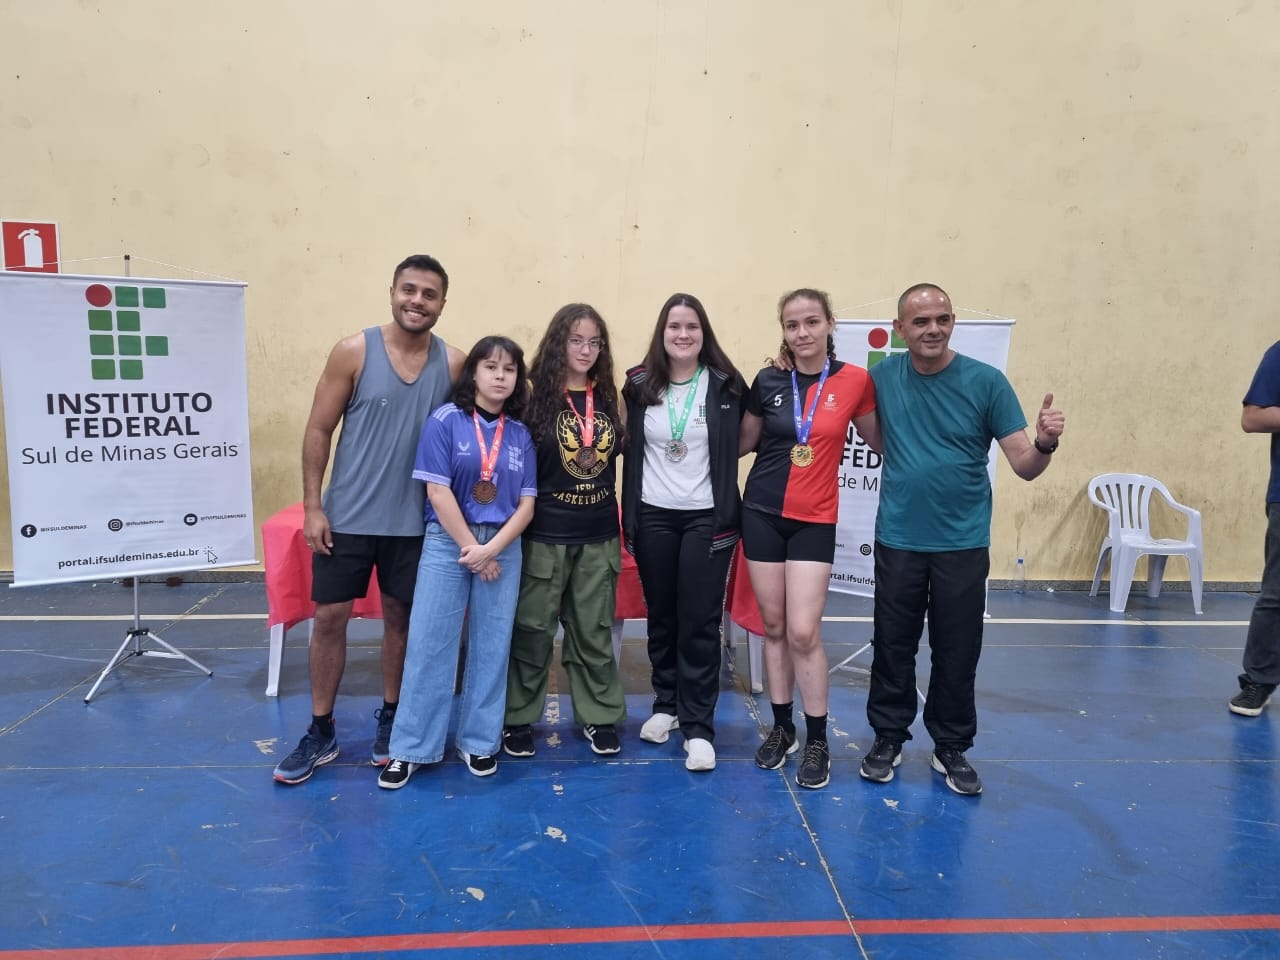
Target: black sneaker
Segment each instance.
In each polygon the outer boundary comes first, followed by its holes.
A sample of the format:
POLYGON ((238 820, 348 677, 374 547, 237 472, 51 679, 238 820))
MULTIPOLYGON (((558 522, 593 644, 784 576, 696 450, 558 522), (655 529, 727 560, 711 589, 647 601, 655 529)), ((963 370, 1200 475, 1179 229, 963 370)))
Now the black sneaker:
POLYGON ((798 748, 795 731, 788 731, 780 725, 775 724, 765 740, 757 750, 755 754, 755 762, 758 767, 768 770, 776 770, 782 766, 787 756, 796 752, 798 748))
POLYGON ((372 765, 379 767, 386 765, 389 759, 389 743, 395 717, 396 707, 387 708, 383 707, 376 710, 374 715, 378 722, 373 744, 371 761, 372 765))
POLYGON ((894 768, 901 764, 902 756, 902 743, 877 736, 871 749, 863 758, 859 772, 864 779, 881 783, 888 783, 894 779, 894 768))
POLYGON ((535 755, 534 739, 531 725, 520 725, 503 729, 502 736, 502 750, 511 757, 530 757, 535 755))
POLYGON ((391 759, 383 768, 378 777, 378 786, 385 789, 394 790, 403 787, 409 780, 412 775, 421 765, 413 762, 397 759, 391 759))
POLYGON ((273 774, 275 781, 290 785, 301 783, 310 778, 317 767, 329 763, 339 755, 339 749, 335 734, 328 737, 321 735, 313 723, 292 753, 287 756, 275 769, 273 774))
POLYGON ((1229 711, 1242 716, 1255 717, 1261 714, 1275 689, 1274 685, 1255 683, 1241 676, 1239 683, 1241 688, 1239 693, 1229 701, 1229 711))
POLYGON ((977 773, 967 760, 963 752, 953 749, 936 749, 931 757, 931 765, 934 770, 945 775, 946 786, 957 794, 973 796, 982 793, 982 784, 977 773))
POLYGON ((830 767, 831 761, 828 742, 824 741, 806 743, 796 778, 797 785, 804 788, 816 789, 826 786, 829 782, 830 767))
POLYGON ((621 744, 614 726, 610 724, 602 725, 594 725, 588 724, 583 727, 584 734, 589 742, 593 752, 600 755, 610 755, 619 753, 621 749, 621 744))
POLYGON ((470 754, 458 748, 457 753, 466 765, 470 773, 478 777, 483 777, 495 774, 497 770, 497 762, 495 757, 488 755, 476 755, 470 754))

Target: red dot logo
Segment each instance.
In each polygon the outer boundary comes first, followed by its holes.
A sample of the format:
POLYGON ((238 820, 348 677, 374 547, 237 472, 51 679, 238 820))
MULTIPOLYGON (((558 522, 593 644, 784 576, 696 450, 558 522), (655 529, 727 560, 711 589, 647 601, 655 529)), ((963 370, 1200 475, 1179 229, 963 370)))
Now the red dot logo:
POLYGON ((868 342, 873 349, 883 349, 889 341, 889 336, 887 331, 882 328, 874 328, 868 332, 868 342))
POLYGON ((112 297, 111 291, 108 286, 100 284, 92 284, 85 292, 85 296, 88 303, 92 306, 100 308, 105 307, 111 303, 112 297))

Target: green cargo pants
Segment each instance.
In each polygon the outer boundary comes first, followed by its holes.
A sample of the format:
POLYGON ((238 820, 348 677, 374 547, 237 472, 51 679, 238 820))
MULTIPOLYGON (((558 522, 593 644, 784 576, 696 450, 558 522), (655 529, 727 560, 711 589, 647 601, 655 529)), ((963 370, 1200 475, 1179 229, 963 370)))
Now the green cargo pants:
POLYGON ((562 662, 567 674, 576 724, 619 724, 626 716, 622 679, 613 656, 611 629, 614 617, 617 579, 621 569, 618 537, 602 543, 569 545, 524 541, 520 590, 513 630, 508 673, 505 726, 531 725, 542 717, 553 654, 553 645, 558 623, 564 627, 562 662))

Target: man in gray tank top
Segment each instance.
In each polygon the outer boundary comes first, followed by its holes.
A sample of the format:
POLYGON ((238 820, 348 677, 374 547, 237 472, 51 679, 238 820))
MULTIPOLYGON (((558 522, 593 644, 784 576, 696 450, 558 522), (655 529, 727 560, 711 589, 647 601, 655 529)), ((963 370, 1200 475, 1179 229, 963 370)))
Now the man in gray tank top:
POLYGON ((384 628, 382 650, 383 706, 379 710, 371 760, 376 767, 387 763, 389 742, 403 672, 409 616, 423 536, 424 485, 412 478, 414 455, 426 416, 449 397, 466 355, 431 333, 445 305, 449 278, 435 258, 415 254, 397 265, 390 291, 392 322, 344 338, 333 348, 317 386, 303 441, 304 537, 313 554, 313 599, 317 605, 309 655, 313 714, 310 727, 294 751, 273 771, 276 782, 297 785, 339 754, 332 710, 346 662, 347 628, 355 598, 365 596, 372 571, 376 568, 382 597, 384 628), (320 495, 333 434, 342 422, 328 489, 320 495))

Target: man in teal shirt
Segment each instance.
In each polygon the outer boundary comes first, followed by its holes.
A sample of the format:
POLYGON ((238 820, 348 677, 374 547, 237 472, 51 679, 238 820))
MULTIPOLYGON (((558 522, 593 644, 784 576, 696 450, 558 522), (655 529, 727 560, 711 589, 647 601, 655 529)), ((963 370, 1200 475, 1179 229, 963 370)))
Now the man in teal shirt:
POLYGON ((885 359, 871 369, 884 445, 879 508, 876 524, 873 660, 867 714, 877 738, 859 768, 862 777, 879 783, 892 780, 916 713, 915 659, 928 614, 932 668, 923 722, 936 745, 930 761, 952 791, 969 796, 981 793, 981 779, 965 757, 977 730, 974 685, 981 646, 989 556, 992 492, 987 468, 990 443, 996 439, 1017 476, 1031 481, 1047 468, 1065 422, 1049 393, 1038 411, 1034 439, 1029 437, 1020 404, 1005 375, 995 368, 949 348, 955 318, 948 294, 935 284, 917 284, 902 293, 894 326, 908 351, 885 359))

